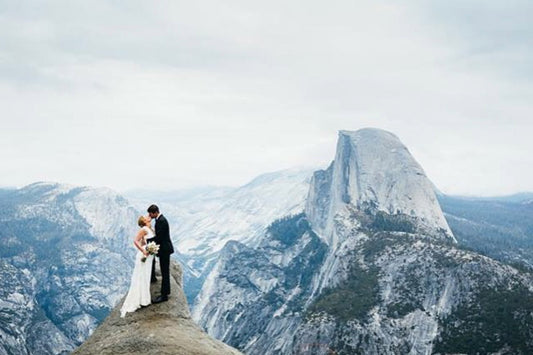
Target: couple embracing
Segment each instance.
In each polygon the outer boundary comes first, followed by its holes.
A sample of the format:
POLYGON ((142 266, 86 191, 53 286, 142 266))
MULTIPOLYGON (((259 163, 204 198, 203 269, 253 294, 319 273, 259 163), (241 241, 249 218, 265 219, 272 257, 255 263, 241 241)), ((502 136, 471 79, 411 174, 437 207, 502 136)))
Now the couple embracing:
POLYGON ((136 255, 135 260, 135 264, 128 293, 121 309, 121 317, 123 317, 129 312, 133 312, 139 308, 150 305, 152 303, 158 303, 167 301, 170 293, 170 277, 169 272, 170 256, 174 251, 170 235, 170 228, 167 220, 160 212, 158 206, 152 205, 147 209, 148 215, 139 217, 138 224, 140 228, 134 240, 134 245, 139 251, 136 255), (152 301, 150 291, 150 283, 157 281, 155 274, 155 256, 159 257, 159 261, 162 279, 161 284, 161 295, 152 301), (155 219, 155 233, 151 226, 152 219, 155 219), (150 253, 150 250, 156 250, 156 255, 150 253), (154 246, 154 249, 147 248, 147 246, 154 246))

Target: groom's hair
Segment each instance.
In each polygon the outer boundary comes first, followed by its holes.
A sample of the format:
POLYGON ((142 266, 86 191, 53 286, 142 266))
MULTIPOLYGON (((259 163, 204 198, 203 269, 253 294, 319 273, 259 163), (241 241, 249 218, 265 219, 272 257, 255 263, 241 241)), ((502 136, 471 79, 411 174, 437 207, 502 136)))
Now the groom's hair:
POLYGON ((153 204, 152 205, 148 207, 147 212, 152 213, 159 213, 159 209, 157 205, 153 204))

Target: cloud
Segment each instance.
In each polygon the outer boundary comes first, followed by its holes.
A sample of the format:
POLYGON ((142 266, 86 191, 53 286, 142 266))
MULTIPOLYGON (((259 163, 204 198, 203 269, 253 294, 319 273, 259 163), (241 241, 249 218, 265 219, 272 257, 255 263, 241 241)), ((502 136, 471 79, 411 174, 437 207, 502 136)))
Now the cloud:
POLYGON ((393 131, 403 140, 439 188, 449 193, 496 194, 532 189, 531 97, 532 30, 528 20, 533 12, 530 4, 524 1, 500 2, 460 1, 441 2, 339 1, 326 5, 319 1, 219 2, 120 2, 98 1, 84 3, 32 1, 0 4, 0 22, 4 33, 0 38, 0 93, 4 110, 0 139, 5 145, 7 164, 1 169, 3 185, 19 185, 38 180, 55 180, 120 188, 155 186, 166 188, 203 184, 240 184, 262 172, 299 165, 324 166, 333 158, 337 130, 376 126, 393 131))

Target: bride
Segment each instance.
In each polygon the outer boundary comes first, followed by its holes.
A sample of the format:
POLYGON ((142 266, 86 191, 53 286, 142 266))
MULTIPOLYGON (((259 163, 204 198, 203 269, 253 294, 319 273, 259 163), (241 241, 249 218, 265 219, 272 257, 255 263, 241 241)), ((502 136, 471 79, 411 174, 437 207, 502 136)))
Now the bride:
POLYGON ((150 224, 151 218, 148 216, 141 216, 138 220, 138 224, 141 228, 135 237, 134 244, 139 251, 136 255, 134 268, 128 293, 121 309, 121 317, 125 317, 126 313, 135 311, 142 306, 147 306, 151 304, 150 283, 152 264, 154 256, 149 254, 144 248, 147 243, 146 240, 155 236, 150 224), (141 260, 146 257, 145 261, 141 260))

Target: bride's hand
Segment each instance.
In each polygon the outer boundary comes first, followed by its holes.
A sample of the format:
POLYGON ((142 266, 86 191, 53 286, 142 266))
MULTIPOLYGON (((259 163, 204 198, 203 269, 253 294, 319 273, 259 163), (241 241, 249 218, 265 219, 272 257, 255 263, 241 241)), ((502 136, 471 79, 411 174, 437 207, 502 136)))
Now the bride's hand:
POLYGON ((147 251, 143 251, 143 255, 146 257, 148 257, 150 255, 147 251))

